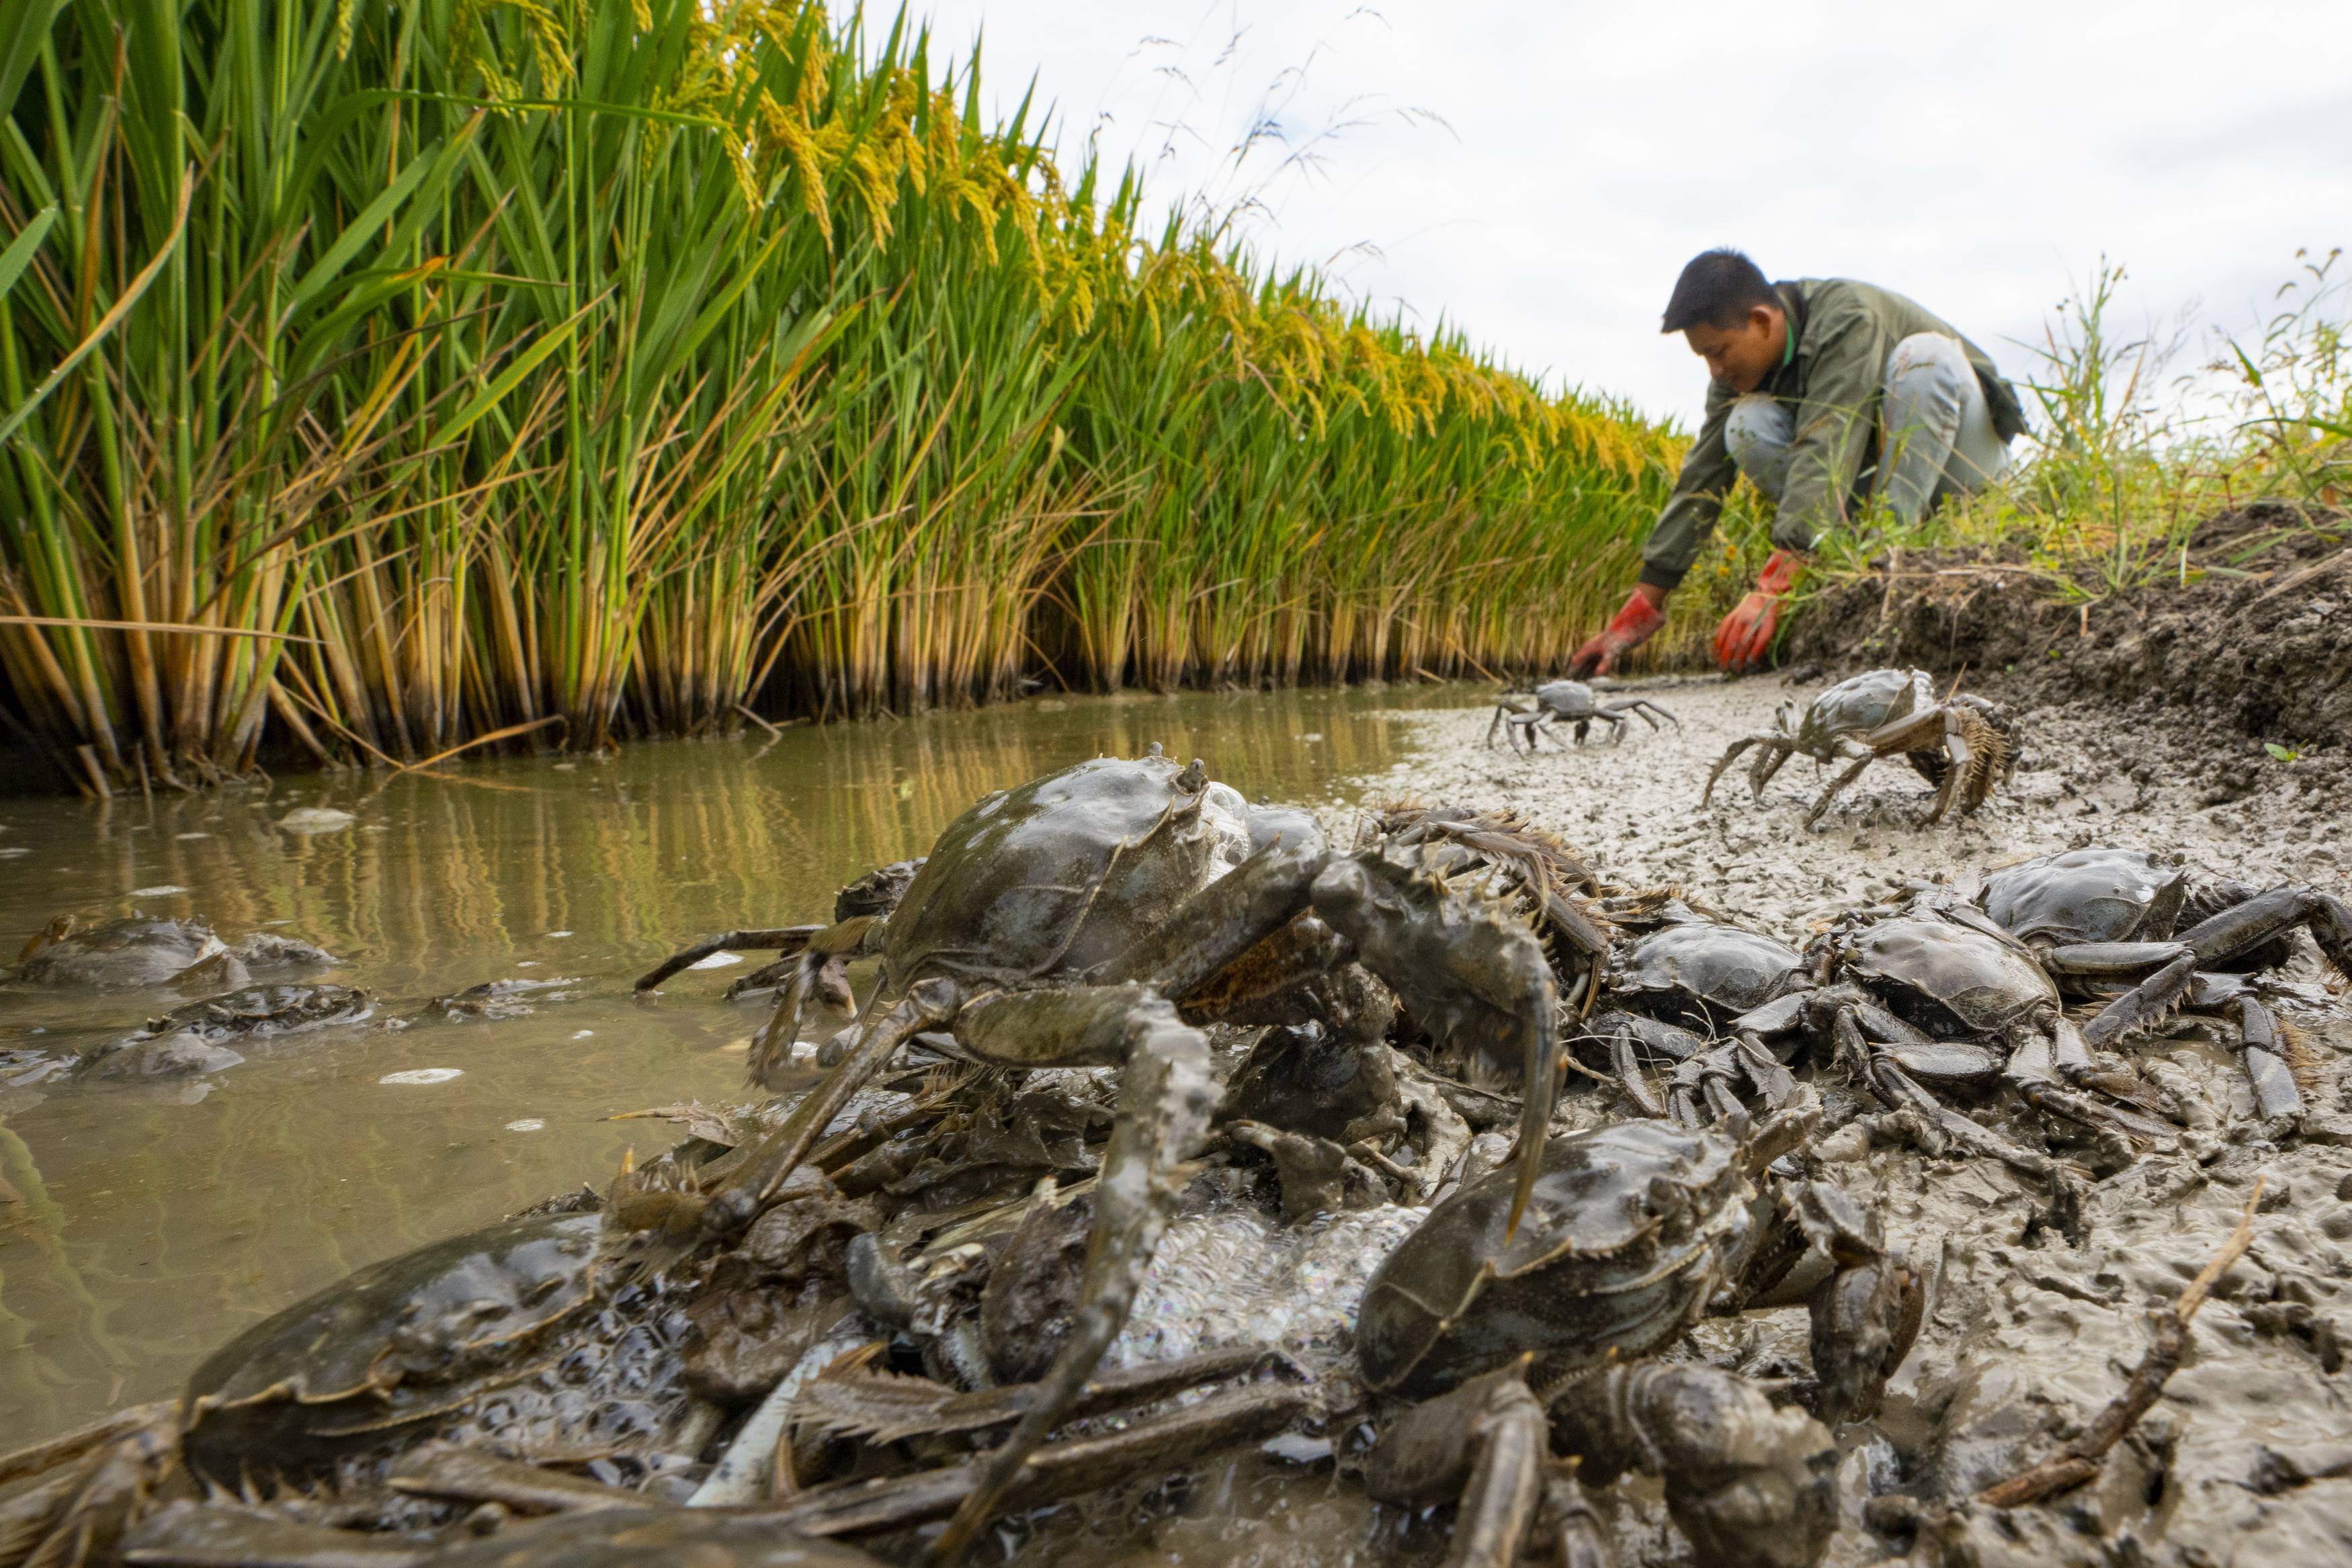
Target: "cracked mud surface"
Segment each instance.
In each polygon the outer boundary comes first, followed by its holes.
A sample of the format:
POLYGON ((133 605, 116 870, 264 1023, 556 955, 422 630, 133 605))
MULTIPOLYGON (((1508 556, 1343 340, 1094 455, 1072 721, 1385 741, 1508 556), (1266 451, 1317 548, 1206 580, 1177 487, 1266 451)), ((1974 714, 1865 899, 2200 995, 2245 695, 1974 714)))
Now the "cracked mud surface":
MULTIPOLYGON (((1888 1231, 1931 1279, 1929 1320, 1877 1420, 1843 1433, 1842 1526, 1825 1562, 2245 1564, 2352 1558, 2352 1419, 2341 1346, 2352 1334, 2352 1018, 2307 947, 2279 977, 2277 1007, 2302 1033, 2308 1116, 2301 1135, 2274 1142, 2261 1130, 2235 1057, 2191 1019, 2126 1049, 2192 1112, 2178 1155, 2146 1154, 2094 1186, 2080 1249, 2031 1223, 2042 1204, 2019 1176, 1990 1160, 1929 1155, 1852 1134, 1824 1141, 1825 1175, 1883 1204, 1888 1231), (2043 1506, 2002 1511, 1966 1500, 1979 1489, 2051 1453, 2117 1394, 2147 1343, 2146 1311, 2172 1299, 2231 1235, 2258 1176, 2266 1181, 2251 1249, 2194 1322, 2191 1347, 2164 1395, 2090 1484, 2043 1506)), ((1917 881, 1958 883, 1998 864, 2088 842, 2181 852, 2195 871, 2266 884, 2293 880, 2346 892, 2348 787, 2340 752, 2276 764, 2244 737, 2060 706, 2021 710, 2016 776, 1976 818, 1922 830, 1927 788, 1897 760, 1874 766, 1810 833, 1800 825, 1818 785, 1801 761, 1785 768, 1759 805, 1735 769, 1706 810, 1696 804, 1706 768, 1730 739, 1766 724, 1776 702, 1821 690, 1759 680, 1645 687, 1683 720, 1680 731, 1634 728, 1624 744, 1520 757, 1482 745, 1486 711, 1425 716, 1423 755, 1371 782, 1392 794, 1517 809, 1561 835, 1619 883, 1685 887, 1738 921, 1801 945, 1819 923, 1917 881)), ((1710 1323, 1692 1340, 1697 1354, 1762 1376, 1801 1374, 1807 1363, 1801 1310, 1710 1323)), ((1688 1561, 1655 1501, 1622 1486, 1611 1500, 1622 1563, 1688 1561)), ((1977 1113, 2024 1133, 2032 1127, 1997 1100, 1977 1113)))

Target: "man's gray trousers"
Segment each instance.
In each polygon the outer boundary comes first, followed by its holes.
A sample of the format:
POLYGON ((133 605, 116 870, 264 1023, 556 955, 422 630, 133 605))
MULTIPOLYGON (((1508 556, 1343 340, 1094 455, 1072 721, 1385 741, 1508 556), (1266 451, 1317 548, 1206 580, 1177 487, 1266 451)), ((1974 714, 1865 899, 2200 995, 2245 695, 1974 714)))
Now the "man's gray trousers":
MULTIPOLYGON (((1979 378, 1956 339, 1924 331, 1900 340, 1888 359, 1881 408, 1880 453, 1873 489, 1904 524, 1914 523, 1946 495, 1972 492, 2007 469, 2008 451, 1996 434, 1979 378)), ((1769 395, 1754 392, 1734 402, 1724 428, 1727 449, 1741 472, 1777 504, 1784 488, 1796 427, 1796 412, 1769 395)))

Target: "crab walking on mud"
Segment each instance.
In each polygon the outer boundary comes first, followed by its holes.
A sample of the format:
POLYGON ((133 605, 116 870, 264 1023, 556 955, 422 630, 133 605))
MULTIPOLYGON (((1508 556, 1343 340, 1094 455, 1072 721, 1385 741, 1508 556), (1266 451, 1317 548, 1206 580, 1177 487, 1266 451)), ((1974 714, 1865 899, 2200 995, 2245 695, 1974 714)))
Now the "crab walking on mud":
POLYGON ((1373 1497, 1417 1506, 1461 1499, 1449 1563, 1465 1568, 1503 1568, 1516 1561, 1546 1490, 1565 1563, 1605 1562, 1605 1550, 1577 1495, 1577 1477, 1603 1481, 1629 1469, 1662 1475, 1669 1512, 1706 1563, 1811 1568, 1834 1525, 1832 1426, 1875 1413, 1884 1385, 1916 1340, 1925 1308, 1920 1281, 1888 1256, 1876 1218, 1839 1189, 1812 1182, 1780 1183, 1759 1195, 1768 1165, 1800 1143, 1814 1123, 1810 1112, 1697 1130, 1633 1120, 1551 1140, 1523 1225, 1509 1227, 1511 1184, 1498 1172, 1444 1199, 1373 1275, 1361 1306, 1357 1347, 1364 1385, 1378 1395, 1427 1400, 1390 1422, 1365 1470, 1373 1497), (1807 1249, 1826 1254, 1831 1270, 1811 1294, 1813 1415, 1775 1408, 1761 1389, 1710 1366, 1643 1364, 1707 1311, 1737 1312, 1779 1282, 1807 1249), (1545 1473, 1553 1444, 1581 1459, 1576 1474, 1545 1473))
POLYGON ((1852 677, 1818 695, 1799 716, 1792 703, 1783 703, 1773 729, 1753 733, 1730 743, 1709 772, 1700 802, 1707 806, 1719 776, 1746 750, 1759 748, 1748 774, 1752 795, 1760 801, 1767 784, 1792 755, 1804 755, 1822 764, 1843 764, 1808 810, 1805 826, 1815 824, 1833 800, 1877 758, 1899 753, 1938 790, 1924 822, 1935 824, 1955 806, 1964 814, 1976 811, 2011 765, 2013 754, 2008 718, 2000 706, 1969 694, 1937 700, 1932 677, 1921 670, 1882 669, 1852 677))
POLYGON ((1586 684, 1571 680, 1556 680, 1534 688, 1532 708, 1507 696, 1498 703, 1486 738, 1491 749, 1498 731, 1507 730, 1512 748, 1531 756, 1538 747, 1539 739, 1556 723, 1570 726, 1575 745, 1582 746, 1593 724, 1609 725, 1611 746, 1622 743, 1630 717, 1640 716, 1654 731, 1660 728, 1660 716, 1680 728, 1680 720, 1664 707, 1638 696, 1605 702, 1586 684))
POLYGON ((856 1023, 826 1049, 836 1063, 781 1128, 748 1154, 698 1215, 703 1238, 737 1236, 753 1222, 848 1102, 918 1033, 971 1062, 1007 1067, 1120 1066, 1124 1078, 1116 1125, 1098 1180, 1080 1304, 1066 1343, 1014 1429, 991 1454, 937 1548, 951 1560, 995 1512, 1043 1438, 1066 1419, 1127 1316, 1179 1185, 1178 1167, 1202 1144, 1218 1096, 1201 1022, 1314 983, 1357 961, 1395 991, 1433 1037, 1465 1053, 1518 1060, 1525 1087, 1511 1221, 1537 1180, 1559 1056, 1554 978, 1537 936, 1493 898, 1452 890, 1412 852, 1334 852, 1305 812, 1251 809, 1197 760, 1181 768, 1155 750, 1139 760, 1097 758, 983 800, 945 831, 890 914, 856 918, 809 936, 751 1064, 755 1080, 796 1039, 803 995, 832 956, 878 956, 882 984, 856 1023))

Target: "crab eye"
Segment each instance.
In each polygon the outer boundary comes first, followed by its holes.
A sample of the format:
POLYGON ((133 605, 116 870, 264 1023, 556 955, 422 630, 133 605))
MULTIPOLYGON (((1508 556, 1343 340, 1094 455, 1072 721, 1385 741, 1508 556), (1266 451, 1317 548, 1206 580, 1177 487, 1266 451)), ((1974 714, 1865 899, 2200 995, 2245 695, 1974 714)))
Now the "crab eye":
POLYGON ((1682 1188, 1669 1177, 1660 1175, 1650 1178, 1645 1195, 1645 1207, 1653 1216, 1664 1217, 1674 1214, 1683 1207, 1682 1188))

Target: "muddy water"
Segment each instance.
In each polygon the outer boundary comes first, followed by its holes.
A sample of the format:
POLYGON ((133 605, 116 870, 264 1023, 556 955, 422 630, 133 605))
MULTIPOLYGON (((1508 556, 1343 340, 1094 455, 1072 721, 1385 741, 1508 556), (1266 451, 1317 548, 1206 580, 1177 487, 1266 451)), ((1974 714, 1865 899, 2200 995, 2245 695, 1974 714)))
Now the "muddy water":
POLYGON ((308 937, 346 960, 321 978, 368 988, 376 1012, 365 1024, 238 1044, 244 1063, 196 1079, 66 1083, 43 1075, 77 1052, 119 1040, 183 998, 165 991, 93 995, 0 988, 0 1448, 36 1438, 123 1402, 172 1394, 201 1356, 249 1323, 364 1263, 469 1228, 614 1169, 625 1147, 663 1148, 675 1130, 611 1113, 737 1092, 751 1011, 715 1000, 740 967, 680 977, 652 1005, 632 1001, 629 981, 686 938, 734 925, 827 918, 835 888, 876 864, 916 853, 977 796, 1102 751, 1205 753, 1237 788, 1307 803, 1337 802, 1404 755, 1399 706, 1463 698, 1428 689, 1321 695, 1037 700, 985 713, 782 733, 779 738, 637 746, 605 762, 549 758, 446 768, 440 776, 304 778, 257 789, 163 801, 0 799, 0 954, 10 956, 52 915, 201 915, 226 937, 264 928, 308 937), (431 998, 493 979, 568 981, 501 1022, 400 1022, 431 998), (300 806, 351 811, 349 829, 305 836, 275 825, 300 806), (383 1082, 389 1074, 456 1070, 435 1082, 383 1082))

